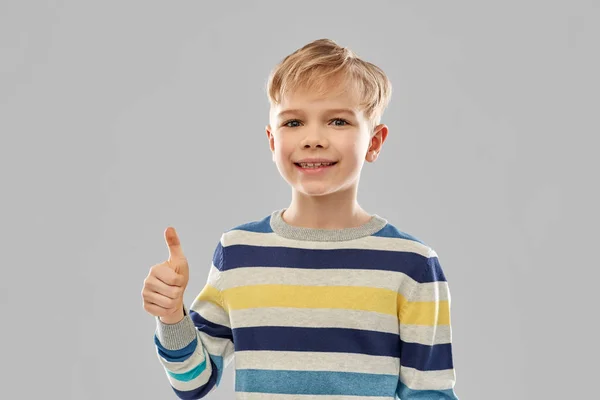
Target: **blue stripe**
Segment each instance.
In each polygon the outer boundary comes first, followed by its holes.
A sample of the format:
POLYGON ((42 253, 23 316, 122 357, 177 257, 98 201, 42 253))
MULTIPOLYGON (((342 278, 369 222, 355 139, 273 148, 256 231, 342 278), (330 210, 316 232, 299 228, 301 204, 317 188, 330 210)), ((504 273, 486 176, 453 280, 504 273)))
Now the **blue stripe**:
POLYGON ((400 361, 403 366, 414 368, 421 371, 444 370, 453 368, 452 348, 452 343, 429 345, 401 341, 400 348, 400 361))
POLYGON ((372 236, 380 237, 393 238, 403 239, 407 240, 411 240, 425 245, 423 241, 416 237, 412 235, 405 232, 399 230, 392 224, 389 223, 379 231, 373 234, 372 236))
POLYGON ((436 400, 459 400, 455 393, 453 389, 439 390, 415 390, 408 388, 404 383, 400 382, 398 384, 397 396, 401 399, 436 400))
POLYGON ((423 268, 426 264, 427 258, 421 255, 411 252, 361 249, 314 249, 267 246, 237 245, 225 246, 225 253, 223 271, 256 266, 261 267, 280 267, 312 269, 350 269, 394 271, 406 274, 419 283, 432 282, 432 279, 446 280, 438 264, 434 274, 423 274, 423 268))
MULTIPOLYGON (((204 361, 193 369, 185 373, 177 374, 179 373, 174 373, 168 370, 167 371, 172 377, 180 381, 190 381, 198 376, 205 370, 206 366, 206 358, 204 361)), ((223 369, 223 357, 209 354, 211 362, 213 369, 213 375, 216 370, 217 376, 216 383, 218 386, 222 377, 223 369)), ((204 353, 208 355, 208 352, 204 353)))
POLYGON ((160 342, 155 333, 154 335, 154 342, 157 347, 158 352, 161 357, 170 362, 180 362, 184 361, 190 357, 194 352, 196 348, 197 344, 197 338, 193 338, 195 339, 182 349, 174 350, 166 349, 160 342))
POLYGON ((231 328, 213 322, 206 319, 200 314, 193 310, 189 310, 189 315, 197 329, 213 337, 226 339, 233 340, 233 336, 231 328))
POLYGON ((270 225, 271 214, 262 219, 257 221, 248 222, 237 226, 228 231, 238 230, 242 230, 251 232, 264 233, 272 233, 273 231, 270 225))
POLYGON ((203 362, 189 371, 184 373, 175 373, 168 370, 167 369, 167 373, 172 377, 180 381, 186 382, 190 381, 198 376, 205 370, 206 366, 206 358, 203 362))
POLYGON ((398 377, 394 375, 373 374, 345 372, 315 371, 260 370, 256 369, 236 369, 235 392, 242 392, 315 395, 329 395, 362 396, 360 397, 372 396, 393 397, 397 388, 398 377))
POLYGON ((224 361, 222 356, 214 355, 209 354, 210 357, 212 362, 213 367, 213 371, 215 367, 216 366, 218 373, 217 377, 216 384, 219 385, 221 380, 224 368, 224 361))
POLYGON ((429 282, 442 281, 446 281, 446 278, 442 268, 438 257, 431 257, 427 259, 427 265, 428 267, 421 278, 424 281, 429 282))
POLYGON ((363 354, 396 357, 400 357, 400 342, 398 334, 392 333, 343 328, 324 328, 269 326, 234 328, 233 333, 236 351, 254 350, 289 351, 333 352, 363 354))
POLYGON ((220 241, 219 241, 216 246, 213 253, 212 262, 215 267, 216 268, 220 271, 224 270, 223 269, 223 247, 220 241))
POLYGON ((188 391, 182 391, 175 388, 171 386, 178 398, 186 400, 199 399, 206 396, 211 389, 216 385, 219 378, 220 371, 214 361, 210 357, 212 368, 212 373, 207 383, 195 389, 188 391))

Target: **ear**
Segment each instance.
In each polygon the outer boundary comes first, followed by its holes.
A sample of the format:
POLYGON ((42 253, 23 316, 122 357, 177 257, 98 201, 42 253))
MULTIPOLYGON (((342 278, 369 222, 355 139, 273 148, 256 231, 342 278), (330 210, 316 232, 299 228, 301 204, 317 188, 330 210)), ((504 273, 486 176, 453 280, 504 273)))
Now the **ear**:
POLYGON ((379 154, 386 139, 388 134, 388 127, 384 124, 380 124, 375 127, 373 132, 371 135, 370 145, 366 155, 365 160, 369 162, 373 162, 377 159, 379 154))
POLYGON ((265 128, 265 130, 269 143, 269 147, 272 153, 273 151, 274 153, 274 136, 273 138, 271 127, 269 123, 265 128))

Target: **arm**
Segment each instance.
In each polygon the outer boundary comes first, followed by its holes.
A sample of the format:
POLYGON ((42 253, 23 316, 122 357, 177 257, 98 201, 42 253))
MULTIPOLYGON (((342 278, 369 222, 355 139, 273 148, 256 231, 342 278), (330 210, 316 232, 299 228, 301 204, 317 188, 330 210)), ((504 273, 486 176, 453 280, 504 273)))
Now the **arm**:
POLYGON ((232 362, 234 350, 232 332, 228 314, 223 305, 219 283, 220 276, 223 265, 223 249, 220 241, 215 250, 212 263, 206 284, 191 306, 189 310, 184 306, 184 318, 176 324, 166 324, 156 317, 157 324, 154 339, 158 358, 164 369, 170 384, 176 395, 181 399, 202 399, 218 387, 224 370, 232 362))
POLYGON ((402 400, 422 399, 435 400, 459 400, 454 391, 456 376, 453 364, 452 345, 452 334, 450 316, 451 301, 449 287, 436 254, 434 250, 430 248, 422 270, 416 276, 421 276, 413 282, 413 286, 399 308, 399 318, 401 343, 400 372, 398 388, 396 394, 402 400))

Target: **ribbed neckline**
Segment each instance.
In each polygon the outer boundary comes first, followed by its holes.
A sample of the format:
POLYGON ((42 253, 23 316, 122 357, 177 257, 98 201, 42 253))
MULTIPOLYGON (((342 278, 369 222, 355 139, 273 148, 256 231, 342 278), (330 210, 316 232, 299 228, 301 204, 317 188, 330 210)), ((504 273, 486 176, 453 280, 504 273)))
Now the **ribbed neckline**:
POLYGON ((286 208, 276 210, 271 214, 270 225, 273 231, 280 236, 291 239, 313 241, 341 241, 357 239, 363 237, 372 235, 382 229, 389 221, 376 214, 372 214, 371 219, 362 225, 357 227, 344 228, 340 229, 326 229, 303 227, 294 226, 289 224, 283 220, 282 215, 286 208))

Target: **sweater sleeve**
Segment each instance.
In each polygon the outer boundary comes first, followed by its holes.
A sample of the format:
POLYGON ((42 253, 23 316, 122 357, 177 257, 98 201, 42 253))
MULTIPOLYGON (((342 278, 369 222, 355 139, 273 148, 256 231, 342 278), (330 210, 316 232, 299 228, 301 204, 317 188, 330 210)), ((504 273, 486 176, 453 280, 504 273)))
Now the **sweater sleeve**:
POLYGON ((233 361, 234 351, 233 337, 228 313, 223 303, 219 282, 223 268, 223 248, 220 241, 214 251, 212 263, 205 286, 193 302, 189 309, 184 305, 184 318, 176 324, 165 324, 156 316, 156 330, 154 336, 154 341, 158 358, 165 371, 169 382, 177 397, 181 399, 202 399, 218 387, 224 370, 233 361))
POLYGON ((414 283, 399 310, 400 344, 400 372, 397 396, 402 400, 424 399, 447 400, 459 400, 454 390, 456 375, 453 364, 452 345, 452 334, 450 317, 451 303, 449 287, 440 264, 437 254, 430 247, 419 277, 414 283))

